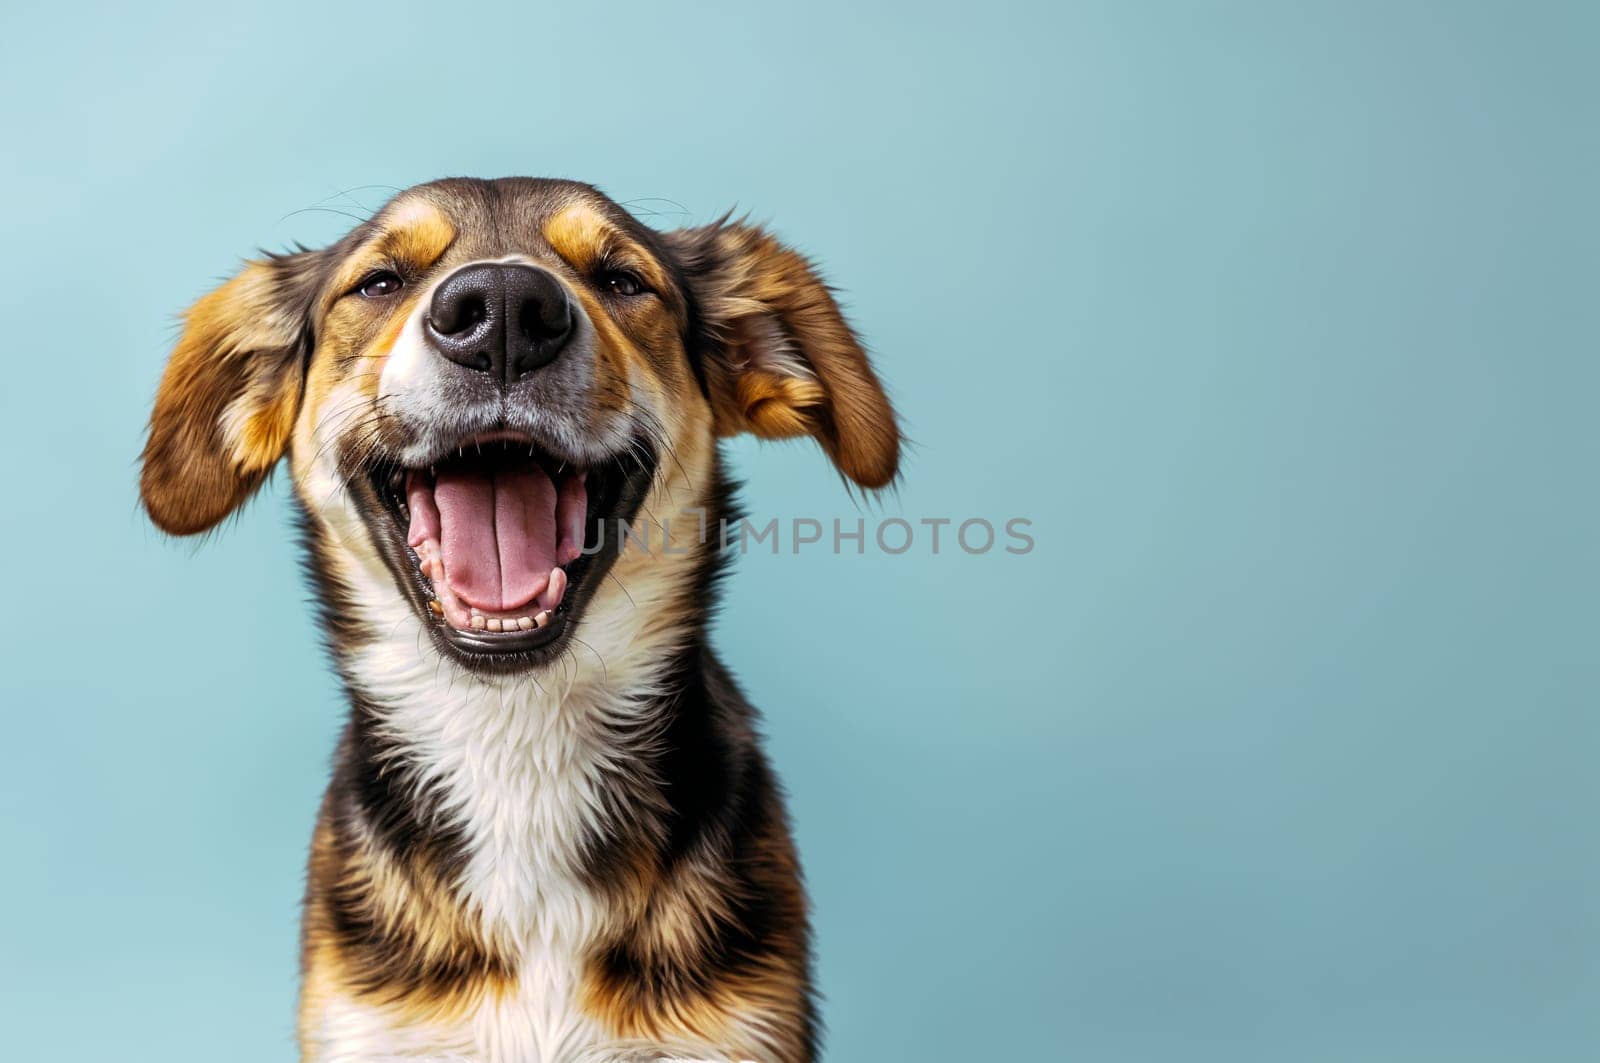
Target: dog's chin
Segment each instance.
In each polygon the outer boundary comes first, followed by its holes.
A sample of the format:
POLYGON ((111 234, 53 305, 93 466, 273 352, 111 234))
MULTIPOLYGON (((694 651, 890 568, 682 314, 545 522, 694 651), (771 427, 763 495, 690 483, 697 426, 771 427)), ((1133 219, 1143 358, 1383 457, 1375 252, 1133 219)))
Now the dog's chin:
POLYGON ((567 650, 585 609, 606 577, 622 545, 618 526, 632 522, 649 490, 657 464, 651 447, 636 442, 613 458, 581 466, 551 454, 531 438, 510 432, 461 440, 424 465, 405 465, 380 456, 369 460, 353 486, 362 516, 404 599, 444 656, 475 672, 504 675, 549 666, 567 650))

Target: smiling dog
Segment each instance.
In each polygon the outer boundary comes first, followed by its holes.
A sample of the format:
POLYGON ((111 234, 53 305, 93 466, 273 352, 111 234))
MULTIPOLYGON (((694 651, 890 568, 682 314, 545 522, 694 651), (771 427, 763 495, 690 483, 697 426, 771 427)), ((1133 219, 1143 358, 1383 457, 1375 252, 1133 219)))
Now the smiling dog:
POLYGON ((591 186, 561 180, 452 180, 413 187, 332 246, 255 260, 192 308, 159 387, 143 457, 141 492, 151 520, 172 535, 204 533, 237 509, 287 455, 325 634, 352 708, 312 841, 302 940, 301 1058, 315 1061, 397 1059, 536 1061, 696 1059, 811 1060, 816 1052, 806 905, 780 794, 755 732, 754 713, 707 642, 724 553, 713 530, 733 512, 718 436, 813 437, 845 477, 871 489, 895 478, 900 440, 892 407, 827 287, 805 259, 756 226, 728 222, 662 233, 644 226, 591 186), (646 534, 622 543, 617 522, 642 524, 646 534))

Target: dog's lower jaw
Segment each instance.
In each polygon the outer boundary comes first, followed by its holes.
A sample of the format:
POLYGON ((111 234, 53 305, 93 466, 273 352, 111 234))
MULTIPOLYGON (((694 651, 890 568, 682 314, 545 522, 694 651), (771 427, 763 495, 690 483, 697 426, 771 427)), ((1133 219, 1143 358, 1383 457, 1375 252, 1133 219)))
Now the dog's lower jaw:
POLYGON ((581 644, 539 673, 519 677, 474 675, 439 656, 405 602, 360 583, 362 568, 341 563, 312 533, 310 547, 324 586, 361 600, 369 623, 332 641, 353 709, 314 841, 306 905, 301 1040, 305 1059, 435 1058, 518 1061, 626 1058, 629 1051, 709 1059, 809 1060, 815 1040, 805 909, 783 809, 751 725, 752 711, 702 640, 714 557, 691 558, 672 579, 628 578, 628 595, 597 596, 580 629, 581 644))

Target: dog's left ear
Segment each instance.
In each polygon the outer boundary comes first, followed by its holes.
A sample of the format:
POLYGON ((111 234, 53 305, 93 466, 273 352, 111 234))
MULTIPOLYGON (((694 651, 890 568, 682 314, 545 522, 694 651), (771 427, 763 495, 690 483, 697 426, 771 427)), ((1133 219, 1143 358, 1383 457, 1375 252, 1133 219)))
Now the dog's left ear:
POLYGON ((748 431, 765 439, 813 435, 841 472, 863 488, 880 488, 892 482, 898 470, 900 435, 893 409, 861 346, 830 291, 808 260, 757 226, 725 222, 663 234, 681 267, 692 293, 707 349, 700 352, 719 435, 748 431))
POLYGON ((142 459, 141 496, 152 522, 169 534, 184 535, 207 531, 245 501, 285 452, 297 412, 311 340, 309 318, 321 277, 322 251, 304 251, 247 262, 239 274, 196 302, 185 315, 183 332, 169 360, 158 389, 142 459))

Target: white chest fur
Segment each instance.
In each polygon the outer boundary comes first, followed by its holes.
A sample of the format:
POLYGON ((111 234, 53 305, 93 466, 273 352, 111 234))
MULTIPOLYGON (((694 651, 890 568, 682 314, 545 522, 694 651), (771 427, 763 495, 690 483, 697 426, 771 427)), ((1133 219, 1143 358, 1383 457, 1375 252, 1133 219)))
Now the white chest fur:
POLYGON ((417 1022, 351 998, 330 997, 312 1027, 317 1061, 394 1060, 470 1060, 476 1063, 566 1063, 677 1057, 723 1059, 711 1046, 625 1045, 612 1041, 577 1004, 583 959, 603 925, 603 903, 584 883, 577 861, 584 840, 600 827, 604 794, 616 792, 651 739, 643 709, 659 691, 659 664, 680 634, 644 626, 637 603, 618 596, 597 596, 585 625, 586 641, 536 677, 501 681, 469 675, 438 655, 404 603, 394 601, 377 574, 355 566, 344 574, 374 629, 396 633, 355 653, 350 675, 381 714, 383 736, 420 787, 425 787, 466 842, 467 860, 458 884, 462 898, 474 911, 486 938, 517 963, 515 988, 449 1020, 417 1022))

